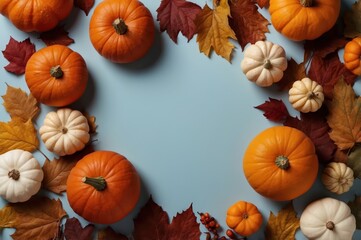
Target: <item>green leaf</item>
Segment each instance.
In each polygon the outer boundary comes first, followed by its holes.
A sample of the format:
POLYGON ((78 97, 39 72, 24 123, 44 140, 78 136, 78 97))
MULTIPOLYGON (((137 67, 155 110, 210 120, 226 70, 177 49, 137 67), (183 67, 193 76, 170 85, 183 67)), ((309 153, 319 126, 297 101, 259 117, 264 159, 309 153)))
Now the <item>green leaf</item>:
POLYGON ((361 145, 357 143, 349 155, 348 157, 347 164, 354 172, 354 177, 356 178, 360 178, 361 180, 361 145))

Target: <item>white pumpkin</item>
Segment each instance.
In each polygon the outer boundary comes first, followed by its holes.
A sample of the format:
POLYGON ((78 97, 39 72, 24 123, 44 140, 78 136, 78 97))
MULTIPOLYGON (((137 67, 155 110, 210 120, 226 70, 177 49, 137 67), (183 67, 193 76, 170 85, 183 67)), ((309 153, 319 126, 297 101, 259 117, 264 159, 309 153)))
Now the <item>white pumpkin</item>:
POLYGON ((322 106, 324 99, 323 87, 316 82, 308 78, 303 78, 302 80, 298 80, 293 83, 292 87, 289 91, 289 101, 294 108, 299 111, 304 113, 313 112, 317 111, 322 106))
POLYGON ((332 162, 328 164, 327 165, 323 171, 322 175, 321 180, 325 187, 330 191, 335 193, 340 194, 347 192, 352 187, 354 180, 354 171, 345 164, 340 162, 332 162))
POLYGON ((53 152, 59 156, 70 155, 78 151, 83 149, 88 142, 90 138, 89 130, 89 126, 88 122, 86 118, 81 112, 77 110, 73 110, 69 108, 62 108, 55 111, 49 112, 46 116, 43 125, 40 127, 39 131, 41 138, 48 150, 53 152))
POLYGON ((39 163, 33 156, 30 152, 18 149, 15 149, 0 155, 0 196, 6 200, 14 203, 19 202, 23 202, 28 200, 40 190, 42 179, 43 181, 43 172, 39 163))
POLYGON ((283 73, 286 69, 288 64, 285 52, 281 46, 268 41, 257 41, 256 43, 249 46, 244 52, 244 57, 241 63, 241 68, 247 79, 253 82, 262 87, 267 87, 281 80, 283 76, 283 73))
POLYGON ((354 233, 356 229, 356 221, 354 216, 352 215, 350 207, 345 203, 336 199, 331 198, 327 197, 315 201, 309 204, 304 210, 301 215, 300 222, 300 227, 302 232, 308 239, 315 240, 351 240, 354 233))

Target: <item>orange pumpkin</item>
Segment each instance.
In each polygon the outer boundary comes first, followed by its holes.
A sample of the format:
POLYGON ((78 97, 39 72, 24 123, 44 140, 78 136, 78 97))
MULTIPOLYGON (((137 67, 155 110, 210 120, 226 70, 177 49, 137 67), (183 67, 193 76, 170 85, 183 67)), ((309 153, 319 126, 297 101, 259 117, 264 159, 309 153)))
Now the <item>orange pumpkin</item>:
POLYGON ((334 26, 338 18, 341 4, 340 0, 270 0, 269 9, 271 17, 271 21, 275 29, 288 38, 296 41, 316 39, 329 30, 334 26))
POLYGON ((40 102, 47 105, 61 107, 72 103, 79 99, 85 91, 88 79, 88 73, 85 61, 80 54, 63 45, 53 45, 39 50, 31 56, 27 63, 25 70, 25 80, 33 96, 40 102))
POLYGON ((67 197, 70 205, 73 210, 88 221, 101 224, 111 224, 122 219, 130 213, 136 205, 140 195, 140 179, 133 165, 123 156, 117 153, 109 151, 96 151, 87 155, 79 161, 71 171, 67 180, 67 197))
POLYGON ((234 231, 242 236, 247 236, 251 235, 259 230, 262 224, 263 220, 262 215, 258 209, 255 205, 249 202, 243 201, 239 201, 234 204, 228 208, 226 218, 226 222, 228 226, 234 230, 234 231))
POLYGON ((155 35, 155 30, 152 16, 150 12, 142 3, 137 0, 103 0, 95 9, 90 21, 90 26, 89 31, 90 39, 94 47, 100 55, 114 62, 121 63, 127 63, 135 61, 143 57, 149 50, 153 44, 155 35))
POLYGON ((318 159, 316 154, 314 145, 310 139, 302 132, 294 128, 283 126, 275 126, 267 129, 258 134, 249 144, 245 152, 243 162, 243 168, 245 176, 249 183, 255 191, 264 196, 273 200, 284 201, 293 199, 301 195, 310 189, 316 179, 318 171, 318 159))
POLYGON ((356 75, 361 75, 361 37, 356 37, 346 44, 343 57, 344 57, 344 63, 346 68, 356 75))
POLYGON ((62 20, 68 17, 73 7, 73 0, 0 0, 0 13, 5 16, 19 29, 26 32, 30 32, 34 31, 41 32, 47 31, 53 28, 62 20))

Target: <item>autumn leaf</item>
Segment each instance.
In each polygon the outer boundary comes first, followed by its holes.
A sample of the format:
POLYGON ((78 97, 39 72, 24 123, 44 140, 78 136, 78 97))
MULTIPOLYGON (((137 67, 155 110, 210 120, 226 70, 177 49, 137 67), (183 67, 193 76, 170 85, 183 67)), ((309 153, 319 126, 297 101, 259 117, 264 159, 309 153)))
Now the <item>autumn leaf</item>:
POLYGON ((349 84, 353 85, 357 75, 352 74, 349 70, 345 68, 344 64, 340 62, 339 57, 337 53, 332 53, 327 56, 328 57, 322 58, 319 56, 313 56, 311 64, 308 74, 311 79, 319 83, 323 88, 326 98, 331 99, 333 94, 334 85, 337 83, 341 76, 343 76, 345 81, 349 84), (332 69, 332 71, 329 70, 332 69))
POLYGON ((332 100, 328 107, 329 111, 327 118, 328 123, 332 130, 330 133, 330 137, 341 150, 349 149, 353 147, 356 142, 361 142, 361 98, 356 96, 353 88, 349 85, 341 78, 335 86, 333 99, 332 100))
MULTIPOLYGON (((269 33, 268 27, 269 23, 267 19, 262 16, 258 11, 258 7, 255 5, 257 0, 231 0, 230 3, 230 8, 231 16, 229 19, 229 23, 236 35, 236 38, 243 50, 248 43, 254 44, 257 41, 266 39, 265 33, 269 33)), ((262 3, 267 2, 258 0, 258 4, 262 3)))
POLYGON ((230 62, 231 60, 231 54, 235 46, 228 39, 236 39, 235 33, 229 26, 228 18, 230 15, 230 9, 228 4, 228 0, 214 0, 213 4, 214 8, 213 10, 206 4, 202 10, 197 16, 195 21, 197 28, 197 42, 198 42, 200 51, 209 57, 212 49, 218 54, 230 62))
POLYGON ((95 1, 93 0, 74 0, 74 6, 77 7, 83 11, 86 15, 86 17, 89 13, 89 12, 93 6, 95 1))
POLYGON ((338 148, 337 148, 334 154, 334 158, 333 161, 336 162, 341 162, 347 164, 348 158, 347 152, 343 150, 341 150, 338 148))
POLYGON ((31 120, 24 122, 19 118, 14 118, 9 122, 0 122, 0 155, 8 151, 15 149, 21 149, 27 151, 32 152, 37 149, 39 145, 39 141, 37 137, 37 133, 35 128, 31 120))
POLYGON ((65 191, 66 191, 66 182, 69 174, 71 170, 75 165, 77 162, 77 160, 73 160, 73 161, 60 158, 59 159, 55 159, 51 161, 47 159, 46 159, 42 168, 42 169, 44 173, 44 177, 42 183, 42 187, 46 189, 55 193, 60 194, 65 191))
POLYGON ((282 239, 286 240, 291 239, 295 239, 295 233, 299 227, 300 225, 299 218, 297 218, 297 214, 294 209, 291 203, 284 207, 280 210, 277 216, 275 216, 271 211, 266 228, 266 239, 269 240, 278 240, 282 239))
POLYGON ((2 51, 4 57, 9 61, 8 65, 4 67, 6 71, 13 73, 17 75, 22 75, 25 71, 25 67, 28 60, 32 55, 35 51, 35 46, 32 42, 31 44, 29 37, 23 41, 19 42, 13 38, 11 36, 10 39, 4 51, 2 51))
POLYGON ((352 214, 355 216, 356 220, 356 228, 360 230, 361 228, 361 196, 355 196, 355 199, 352 201, 348 202, 348 205, 351 209, 352 214))
POLYGON ((197 223, 197 219, 193 212, 192 205, 189 208, 181 213, 177 213, 177 215, 173 218, 172 222, 167 231, 167 238, 165 239, 173 240, 182 239, 186 239, 190 240, 193 239, 195 240, 200 239, 201 233, 199 229, 199 224, 197 223))
POLYGON ((349 154, 346 165, 347 164, 353 171, 354 173, 354 176, 360 179, 361 179, 361 145, 359 144, 357 144, 352 150, 349 154))
POLYGON ((14 227, 15 223, 15 212, 13 208, 9 206, 6 206, 1 209, 0 210, 0 231, 2 227, 3 228, 10 228, 14 227))
POLYGON ((108 227, 99 231, 98 234, 97 240, 127 240, 129 239, 125 236, 119 233, 116 233, 112 228, 108 226, 108 227))
POLYGON ((64 28, 64 26, 58 26, 53 29, 49 31, 41 33, 39 38, 48 46, 53 45, 60 44, 58 45, 63 45, 67 46, 73 43, 74 43, 74 39, 70 38, 68 34, 69 34, 64 28))
POLYGON ((86 117, 86 118, 88 122, 89 128, 89 133, 91 134, 96 133, 96 127, 97 129, 96 121, 96 117, 94 116, 89 115, 86 111, 85 113, 82 114, 86 117))
POLYGON ((269 5, 269 0, 257 0, 257 4, 258 4, 260 8, 263 8, 269 5))
POLYGON ((295 81, 300 80, 306 77, 306 69, 305 64, 304 62, 298 63, 292 58, 291 57, 288 61, 287 69, 284 71, 284 75, 280 81, 276 83, 280 90, 286 90, 288 91, 292 86, 295 81))
POLYGON ((345 11, 344 20, 345 26, 344 33, 345 37, 352 38, 359 36, 361 36, 361 1, 358 0, 358 1, 353 4, 351 10, 349 10, 345 11))
POLYGON ((92 236, 95 228, 93 224, 89 224, 83 228, 81 224, 77 218, 73 217, 67 219, 65 225, 64 231, 64 235, 67 240, 87 240, 92 239, 92 236))
POLYGON ((157 11, 157 19, 160 24, 160 28, 161 32, 166 31, 172 40, 177 44, 177 38, 180 31, 189 41, 193 37, 196 32, 195 17, 201 12, 201 8, 197 4, 183 0, 162 0, 160 5, 157 11))
POLYGON ((7 90, 6 94, 2 96, 4 102, 3 104, 6 110, 12 118, 18 117, 20 118, 25 122, 30 119, 33 120, 38 114, 40 110, 38 106, 38 103, 36 99, 30 94, 29 95, 25 92, 19 88, 15 88, 11 86, 7 85, 7 90))
POLYGON ((265 113, 263 114, 268 120, 276 122, 282 122, 282 123, 290 116, 285 105, 282 100, 272 99, 274 98, 269 98, 269 101, 264 101, 266 102, 262 104, 255 107, 257 109, 261 110, 265 113))

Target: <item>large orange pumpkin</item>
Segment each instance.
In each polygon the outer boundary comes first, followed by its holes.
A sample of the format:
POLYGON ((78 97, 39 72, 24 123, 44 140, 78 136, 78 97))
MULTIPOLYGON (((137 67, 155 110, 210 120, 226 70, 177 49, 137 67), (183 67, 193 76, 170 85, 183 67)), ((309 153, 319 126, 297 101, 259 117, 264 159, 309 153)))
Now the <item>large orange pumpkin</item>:
POLYGON ((97 151, 87 155, 79 161, 71 171, 67 180, 67 198, 72 209, 78 214, 91 222, 103 224, 111 224, 122 219, 130 213, 136 205, 140 195, 140 179, 133 165, 123 156, 117 153, 109 151, 97 151))
POLYGON ((88 79, 88 73, 85 61, 80 54, 63 45, 53 45, 39 50, 31 56, 27 63, 25 70, 25 80, 33 96, 40 102, 47 105, 60 107, 68 105, 80 98, 85 91, 88 79))
POLYGON ((346 68, 356 75, 361 75, 361 37, 356 37, 346 44, 343 57, 344 57, 344 63, 346 68))
POLYGON ((155 35, 155 30, 152 16, 150 12, 142 3, 137 0, 103 0, 95 9, 90 21, 89 33, 91 42, 100 55, 114 62, 121 63, 127 63, 135 61, 143 57, 149 50, 153 44, 155 35))
POLYGON ((267 129, 258 134, 249 144, 245 152, 243 162, 243 168, 245 176, 249 183, 255 191, 264 196, 273 200, 284 201, 293 199, 301 195, 310 189, 317 177, 318 169, 318 159, 316 154, 314 145, 310 139, 302 132, 294 128, 283 126, 275 126, 267 129))
POLYGON ((338 0, 270 0, 269 10, 274 28, 288 38, 296 41, 316 39, 333 27, 337 20, 339 15, 341 2, 338 0))
POLYGON ((41 32, 47 31, 55 27, 60 21, 65 19, 70 13, 73 7, 73 0, 0 0, 0 13, 5 16, 19 29, 26 32, 30 32, 34 31, 41 32))

